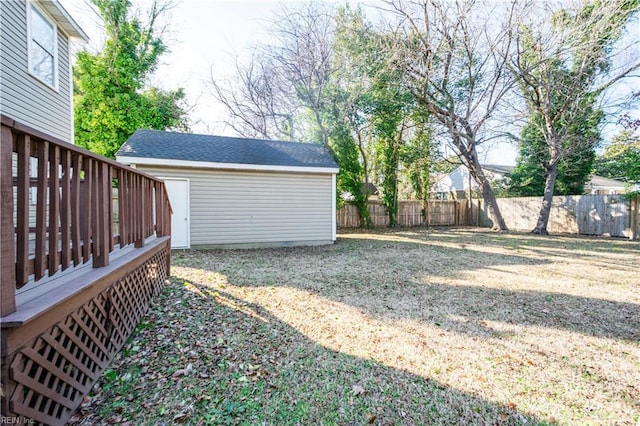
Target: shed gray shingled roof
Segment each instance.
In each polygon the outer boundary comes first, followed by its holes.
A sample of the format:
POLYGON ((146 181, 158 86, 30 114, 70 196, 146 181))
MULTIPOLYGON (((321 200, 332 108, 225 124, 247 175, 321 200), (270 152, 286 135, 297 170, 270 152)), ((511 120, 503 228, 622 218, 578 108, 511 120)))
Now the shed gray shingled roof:
POLYGON ((117 157, 162 159, 217 163, 280 166, 308 167, 321 168, 338 168, 337 164, 326 148, 322 144, 265 140, 231 137, 192 134, 152 130, 137 130, 121 147, 116 154, 117 157))

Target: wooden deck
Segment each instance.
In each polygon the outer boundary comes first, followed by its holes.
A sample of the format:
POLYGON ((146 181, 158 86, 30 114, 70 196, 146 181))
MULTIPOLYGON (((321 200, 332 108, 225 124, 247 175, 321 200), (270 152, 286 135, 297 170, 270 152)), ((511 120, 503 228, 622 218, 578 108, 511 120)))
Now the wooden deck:
POLYGON ((95 268, 89 263, 83 264, 60 271, 50 277, 37 281, 32 280, 16 291, 16 312, 3 317, 1 327, 6 328, 21 327, 54 307, 65 302, 84 290, 88 286, 99 280, 102 275, 106 275, 116 270, 129 267, 133 257, 141 256, 149 250, 166 241, 167 237, 158 238, 154 236, 147 239, 142 249, 138 249, 132 244, 123 248, 115 248, 111 255, 110 264, 103 268, 95 268))
POLYGON ((2 396, 0 407, 3 419, 22 424, 36 423, 62 425, 72 415, 99 376, 122 347, 155 296, 164 285, 170 269, 170 225, 171 209, 163 183, 158 179, 43 134, 3 116, 0 149, 1 194, 0 205, 0 252, 1 374, 2 396), (117 191, 118 203, 115 208, 111 196, 117 191))

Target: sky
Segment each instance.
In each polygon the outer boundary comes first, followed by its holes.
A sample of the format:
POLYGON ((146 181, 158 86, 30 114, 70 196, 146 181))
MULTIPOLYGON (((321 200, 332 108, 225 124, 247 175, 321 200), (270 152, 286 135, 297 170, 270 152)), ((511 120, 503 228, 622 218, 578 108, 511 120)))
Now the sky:
MULTIPOLYGON (((167 90, 171 90, 181 87, 185 89, 188 104, 192 106, 190 116, 193 123, 191 130, 195 133, 213 134, 234 136, 233 131, 224 125, 225 110, 210 93, 207 84, 213 71, 217 77, 233 73, 233 58, 246 52, 252 45, 256 45, 269 38, 268 22, 280 8, 294 2, 267 0, 180 0, 167 16, 169 31, 165 37, 170 51, 162 56, 160 65, 150 83, 154 86, 167 90)), ((87 5, 88 0, 59 0, 90 37, 89 50, 98 51, 104 40, 100 27, 99 16, 87 5)), ((487 164, 504 165, 514 165, 517 154, 516 146, 510 143, 492 142, 488 153, 480 160, 487 164)), ((145 0, 134 0, 144 11, 145 0)))
MULTIPOLYGON (((212 69, 217 75, 228 74, 232 71, 234 56, 246 50, 252 45, 264 39, 267 33, 265 26, 268 19, 279 6, 279 2, 268 0, 235 1, 221 0, 181 0, 166 16, 168 30, 164 38, 168 45, 169 51, 160 58, 160 63, 149 84, 167 90, 182 88, 186 91, 188 103, 192 108, 190 112, 193 123, 192 129, 194 133, 206 133, 229 134, 230 130, 225 127, 222 122, 224 111, 210 94, 207 87, 212 69)), ((99 18, 85 0, 60 0, 61 4, 67 9, 89 36, 91 42, 83 47, 93 51, 100 50, 105 38, 101 32, 99 18)), ((134 0, 134 4, 139 5, 144 12, 145 0, 134 0)))

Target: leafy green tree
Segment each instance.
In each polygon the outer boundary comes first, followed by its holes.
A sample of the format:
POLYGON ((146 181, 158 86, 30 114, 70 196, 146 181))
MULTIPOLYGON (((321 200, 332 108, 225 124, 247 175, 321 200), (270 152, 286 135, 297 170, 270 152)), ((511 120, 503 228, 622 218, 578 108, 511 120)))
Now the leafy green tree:
MULTIPOLYGON (((429 164, 431 158, 422 156, 432 152, 418 149, 418 140, 424 146, 430 138, 430 133, 417 129, 414 111, 416 107, 415 99, 402 83, 401 75, 395 67, 390 66, 387 56, 379 55, 388 39, 388 34, 375 30, 367 20, 361 9, 352 10, 347 6, 339 10, 336 17, 337 36, 334 46, 335 63, 332 84, 342 94, 340 98, 329 96, 330 104, 340 105, 337 112, 348 120, 342 120, 357 143, 365 176, 365 188, 371 172, 379 186, 382 200, 388 211, 390 227, 396 226, 398 221, 399 187, 402 172, 411 170, 415 176, 414 182, 418 183, 418 175, 428 173, 428 167, 418 172, 417 167, 429 164), (414 163, 410 168, 403 165, 403 160, 411 159, 414 163), (412 135, 419 133, 419 139, 412 135)), ((334 119, 332 123, 341 122, 334 119)))
POLYGON ((610 145, 607 146, 602 154, 597 157, 594 166, 594 174, 631 183, 640 182, 640 136, 637 131, 630 129, 626 129, 614 137, 610 145))
POLYGON ((404 173, 410 184, 416 199, 425 201, 429 198, 432 181, 432 174, 438 171, 438 165, 436 159, 438 153, 432 135, 432 130, 429 115, 418 110, 414 112, 413 118, 415 123, 415 129, 412 136, 401 149, 400 158, 404 173))
POLYGON ((367 51, 371 45, 370 29, 360 9, 354 11, 346 6, 337 11, 335 18, 336 36, 333 45, 333 72, 330 77, 322 110, 329 137, 329 144, 332 148, 341 169, 338 178, 339 192, 351 194, 351 203, 357 207, 363 227, 371 227, 371 221, 367 206, 372 158, 370 154, 371 136, 371 126, 368 119, 369 102, 367 70, 366 63, 368 55, 367 51), (350 153, 346 157, 343 153, 350 153))
POLYGON ((399 205, 398 187, 401 155, 405 141, 408 137, 411 126, 410 117, 414 102, 410 92, 400 85, 397 73, 384 68, 385 64, 381 64, 382 69, 374 70, 371 92, 372 102, 371 120, 374 128, 375 141, 375 149, 382 192, 382 200, 388 212, 389 218, 389 227, 397 227, 398 220, 397 216, 399 205))
MULTIPOLYGON (((532 232, 546 235, 552 200, 563 165, 571 167, 570 159, 582 151, 592 151, 598 138, 593 132, 603 117, 594 104, 603 92, 640 67, 640 62, 628 62, 619 67, 614 67, 613 55, 614 45, 620 38, 628 21, 638 9, 638 0, 616 0, 606 1, 596 0, 584 3, 576 10, 561 9, 554 12, 548 22, 533 21, 541 15, 535 11, 528 11, 528 21, 519 26, 516 34, 517 54, 511 66, 511 72, 515 75, 531 116, 528 124, 536 128, 530 133, 539 133, 543 137, 532 137, 528 139, 534 146, 525 149, 531 158, 537 158, 543 169, 544 182, 543 199, 537 223, 532 232), (536 145, 540 146, 542 141, 546 147, 544 155, 536 145), (581 133, 587 134, 586 140, 579 137, 581 133)), ((572 173, 580 177, 593 157, 591 153, 584 157, 577 157, 580 161, 579 171, 565 170, 567 177, 572 173)), ((533 180, 537 178, 530 173, 528 177, 533 180)))
MULTIPOLYGON (((562 143, 564 155, 558 162, 558 173, 554 189, 554 195, 578 195, 584 193, 584 186, 590 174, 595 156, 595 149, 601 142, 599 126, 604 116, 602 110, 594 109, 591 101, 580 114, 568 120, 559 121, 562 131, 566 136, 562 143)), ((544 194, 546 171, 544 165, 549 162, 549 152, 542 129, 543 121, 539 113, 534 112, 529 118, 529 122, 522 131, 521 135, 519 155, 516 166, 509 176, 509 183, 508 194, 518 196, 540 196, 544 194)))
POLYGON ((95 54, 85 51, 79 52, 73 72, 74 86, 75 139, 77 144, 105 156, 113 158, 120 146, 139 128, 188 130, 183 90, 168 91, 145 87, 147 79, 157 66, 159 57, 166 51, 166 47, 156 28, 158 18, 165 12, 168 6, 154 2, 151 7, 148 22, 144 24, 130 13, 131 5, 130 0, 92 0, 104 21, 106 40, 103 50, 95 54))
POLYGON ((328 143, 340 168, 337 178, 337 187, 338 207, 344 202, 342 194, 351 194, 350 202, 357 208, 363 227, 371 227, 371 221, 367 207, 368 194, 367 187, 364 183, 368 181, 368 163, 364 148, 366 133, 364 127, 366 123, 359 114, 359 98, 356 93, 347 91, 344 87, 332 82, 328 88, 328 97, 333 101, 326 104, 323 110, 324 120, 327 124, 328 134, 328 143))

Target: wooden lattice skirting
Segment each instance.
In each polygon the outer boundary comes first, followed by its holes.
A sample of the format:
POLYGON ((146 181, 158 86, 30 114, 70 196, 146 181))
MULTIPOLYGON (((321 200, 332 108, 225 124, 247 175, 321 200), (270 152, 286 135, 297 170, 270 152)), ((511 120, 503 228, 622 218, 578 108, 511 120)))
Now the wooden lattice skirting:
POLYGON ((34 332, 26 327, 3 329, 2 386, 3 390, 2 415, 23 419, 22 424, 29 424, 24 420, 31 419, 43 424, 60 425, 65 423, 73 414, 100 375, 124 344, 148 308, 150 301, 161 291, 169 272, 170 248, 168 241, 150 250, 146 250, 133 264, 134 270, 129 267, 119 268, 109 275, 107 279, 89 286, 87 292, 94 293, 80 298, 81 304, 66 301, 64 305, 52 310, 58 312, 57 318, 46 321, 48 326, 34 332), (16 342, 21 342, 16 348, 7 348, 16 342), (27 342, 24 337, 24 332, 31 333, 27 342), (66 305, 71 305, 69 309, 64 309, 66 305))

